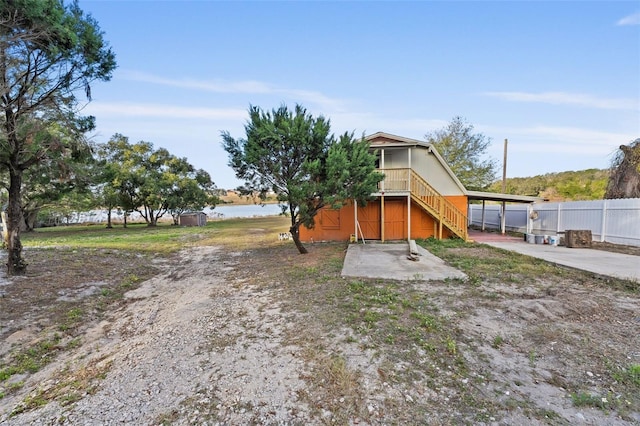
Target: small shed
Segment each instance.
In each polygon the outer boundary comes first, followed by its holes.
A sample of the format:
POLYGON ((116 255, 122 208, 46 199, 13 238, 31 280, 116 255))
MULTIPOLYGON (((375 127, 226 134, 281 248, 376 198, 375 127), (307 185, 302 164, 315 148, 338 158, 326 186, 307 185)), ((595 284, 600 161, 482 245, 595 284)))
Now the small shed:
POLYGON ((188 213, 184 213, 179 216, 179 226, 205 226, 207 221, 207 215, 203 212, 190 212, 188 213))

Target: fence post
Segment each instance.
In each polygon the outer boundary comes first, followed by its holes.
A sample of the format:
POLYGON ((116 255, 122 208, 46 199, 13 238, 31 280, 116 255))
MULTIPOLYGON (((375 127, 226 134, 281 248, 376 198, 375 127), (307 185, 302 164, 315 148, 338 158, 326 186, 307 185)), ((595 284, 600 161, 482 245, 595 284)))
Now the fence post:
POLYGON ((602 212, 601 231, 600 242, 605 242, 606 223, 607 207, 607 200, 603 200, 602 212))

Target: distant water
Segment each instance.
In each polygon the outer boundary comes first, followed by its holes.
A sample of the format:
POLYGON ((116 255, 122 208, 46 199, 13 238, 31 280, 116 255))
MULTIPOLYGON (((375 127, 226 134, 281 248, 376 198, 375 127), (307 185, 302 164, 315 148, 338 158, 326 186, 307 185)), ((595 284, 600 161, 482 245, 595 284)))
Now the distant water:
MULTIPOLYGON (((216 219, 240 218, 255 217, 274 216, 281 214, 281 208, 279 204, 251 205, 230 205, 220 204, 213 209, 207 208, 203 209, 209 218, 216 219)), ((89 212, 75 213, 70 219, 69 223, 105 223, 107 220, 107 210, 94 210, 89 212)), ((140 216, 136 211, 129 216, 129 220, 134 221, 142 220, 140 216)), ((112 213, 112 220, 122 220, 122 214, 115 210, 112 213)), ((171 219, 171 215, 167 213, 163 217, 163 219, 171 219)))
POLYGON ((258 217, 279 215, 282 211, 280 205, 276 204, 257 205, 251 204, 249 205, 218 205, 213 209, 207 208, 203 210, 208 216, 214 218, 218 217, 222 219, 233 218, 237 218, 258 217))

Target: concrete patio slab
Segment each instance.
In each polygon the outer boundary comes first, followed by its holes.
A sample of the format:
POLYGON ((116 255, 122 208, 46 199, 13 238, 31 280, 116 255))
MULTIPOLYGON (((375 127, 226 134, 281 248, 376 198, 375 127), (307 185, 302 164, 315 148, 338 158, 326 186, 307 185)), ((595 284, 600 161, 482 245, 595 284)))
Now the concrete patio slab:
POLYGON ((637 256, 585 248, 571 248, 541 244, 530 244, 519 240, 510 242, 498 241, 486 241, 482 243, 503 249, 513 251, 530 256, 542 259, 552 263, 591 272, 596 274, 640 282, 640 257, 637 256))
POLYGON ((408 260, 409 250, 408 242, 396 243, 389 243, 369 242, 365 244, 349 244, 342 271, 342 276, 347 277, 377 278, 401 280, 416 280, 421 281, 450 279, 455 278, 466 279, 466 275, 460 271, 447 265, 443 260, 435 256, 420 246, 416 246, 419 254, 417 261, 408 260))

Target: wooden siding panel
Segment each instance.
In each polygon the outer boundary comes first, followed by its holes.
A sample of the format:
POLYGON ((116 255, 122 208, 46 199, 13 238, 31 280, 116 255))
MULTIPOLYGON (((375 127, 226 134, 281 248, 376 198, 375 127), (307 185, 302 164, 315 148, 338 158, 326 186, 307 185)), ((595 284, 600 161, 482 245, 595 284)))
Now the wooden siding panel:
POLYGON ((332 229, 336 230, 341 228, 340 225, 341 209, 338 210, 334 209, 322 209, 320 212, 320 223, 323 229, 332 229))

